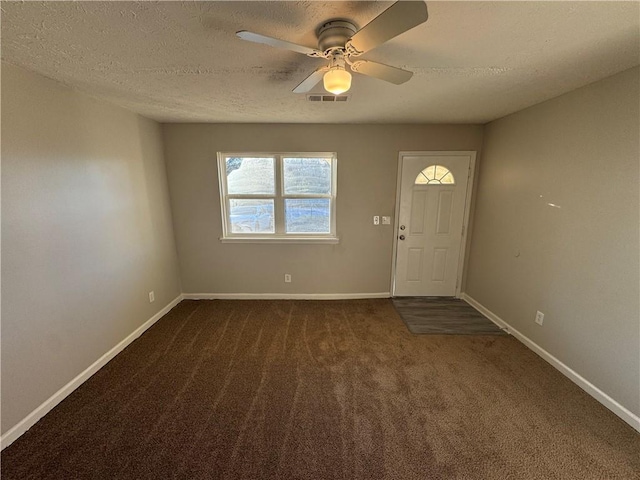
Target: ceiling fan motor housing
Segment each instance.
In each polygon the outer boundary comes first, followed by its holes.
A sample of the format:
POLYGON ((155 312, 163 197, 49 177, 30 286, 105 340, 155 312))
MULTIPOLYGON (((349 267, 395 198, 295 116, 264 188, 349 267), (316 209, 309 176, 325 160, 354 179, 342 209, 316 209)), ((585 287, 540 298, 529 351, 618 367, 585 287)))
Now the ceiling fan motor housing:
POLYGON ((341 20, 333 20, 323 24, 318 30, 318 41, 319 49, 325 53, 329 50, 337 48, 344 48, 345 44, 357 31, 355 25, 347 21, 341 20))
POLYGON ((314 58, 321 58, 329 61, 328 65, 324 65, 317 69, 292 90, 296 93, 308 93, 322 80, 326 90, 337 95, 349 90, 351 83, 351 71, 398 85, 408 82, 413 72, 369 60, 353 60, 357 57, 381 45, 391 39, 427 21, 428 17, 427 7, 425 1, 406 1, 398 0, 358 31, 352 20, 337 18, 323 22, 317 29, 318 49, 244 30, 235 32, 241 39, 299 53, 314 58))

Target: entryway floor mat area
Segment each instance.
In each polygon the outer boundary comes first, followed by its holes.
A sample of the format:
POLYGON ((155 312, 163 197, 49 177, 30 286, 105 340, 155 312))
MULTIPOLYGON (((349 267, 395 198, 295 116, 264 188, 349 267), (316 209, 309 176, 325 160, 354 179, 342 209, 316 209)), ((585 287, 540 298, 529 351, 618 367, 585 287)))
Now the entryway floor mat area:
POLYGON ((392 299, 395 308, 411 333, 418 334, 480 335, 506 335, 506 333, 464 301, 456 298, 448 297, 397 297, 392 299))

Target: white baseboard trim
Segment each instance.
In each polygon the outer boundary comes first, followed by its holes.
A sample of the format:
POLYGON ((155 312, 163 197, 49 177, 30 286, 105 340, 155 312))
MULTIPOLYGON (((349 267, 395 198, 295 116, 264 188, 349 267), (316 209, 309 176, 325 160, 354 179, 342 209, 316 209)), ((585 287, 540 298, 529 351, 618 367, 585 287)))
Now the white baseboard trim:
POLYGON ((474 299, 465 293, 462 293, 460 298, 468 303, 503 330, 507 331, 510 335, 514 330, 512 327, 499 317, 485 307, 474 299))
POLYGON ((303 294, 285 293, 187 293, 183 294, 184 299, 195 300, 229 299, 248 300, 277 300, 286 299, 309 300, 331 300, 354 299, 391 298, 390 292, 380 292, 378 293, 346 293, 324 294, 315 294, 307 293, 303 294))
POLYGON ((6 448, 23 434, 37 422, 83 383, 135 340, 180 302, 183 298, 182 293, 119 343, 107 352, 85 370, 64 386, 17 424, 0 437, 0 450, 6 448))
POLYGON ((640 432, 640 417, 636 415, 558 359, 541 347, 477 301, 465 293, 460 297, 468 303, 494 323, 515 337, 522 343, 541 357, 553 366, 590 395, 610 410, 637 431, 640 432))

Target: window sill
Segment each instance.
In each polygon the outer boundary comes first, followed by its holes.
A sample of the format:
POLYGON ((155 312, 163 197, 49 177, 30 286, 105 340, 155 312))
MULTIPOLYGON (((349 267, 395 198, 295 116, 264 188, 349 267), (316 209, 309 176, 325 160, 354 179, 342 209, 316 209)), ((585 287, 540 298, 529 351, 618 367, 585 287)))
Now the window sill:
POLYGON ((253 237, 220 237, 220 243, 230 243, 273 244, 289 244, 293 243, 304 244, 339 244, 339 238, 335 237, 266 237, 257 236, 253 237))

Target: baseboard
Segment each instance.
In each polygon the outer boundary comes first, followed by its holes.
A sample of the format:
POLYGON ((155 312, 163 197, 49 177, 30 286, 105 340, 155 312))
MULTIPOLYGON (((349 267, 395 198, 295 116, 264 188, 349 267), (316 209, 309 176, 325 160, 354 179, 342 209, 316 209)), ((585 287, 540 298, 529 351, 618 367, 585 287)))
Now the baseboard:
POLYGON ((640 418, 590 382, 516 329, 480 303, 465 293, 460 297, 497 325, 515 337, 522 343, 549 363, 589 394, 640 433, 640 418))
POLYGON ((0 449, 4 449, 12 443, 76 389, 89 378, 141 335, 182 300, 184 296, 180 295, 167 305, 128 336, 101 357, 85 370, 64 386, 38 407, 26 417, 0 437, 0 449))
POLYGON ((460 298, 468 303, 490 320, 494 323, 500 328, 511 334, 514 329, 508 324, 503 320, 485 307, 474 299, 465 293, 462 293, 460 298))
MULTIPOLYGON (((330 294, 284 294, 280 293, 264 294, 181 294, 147 321, 58 391, 17 424, 0 437, 0 449, 6 448, 30 428, 41 418, 149 328, 167 313, 183 299, 296 299, 319 300, 384 298, 390 298, 390 292, 378 293, 330 294)), ((589 394, 640 433, 640 418, 534 342, 514 328, 494 313, 464 292, 460 297, 467 302, 499 327, 511 334, 529 348, 548 362, 589 394)))
POLYGON ((307 293, 303 294, 285 293, 187 293, 183 294, 184 299, 196 300, 225 299, 252 300, 288 299, 307 300, 328 300, 357 299, 390 298, 391 294, 388 292, 381 292, 377 293, 344 293, 322 294, 313 294, 307 293))

